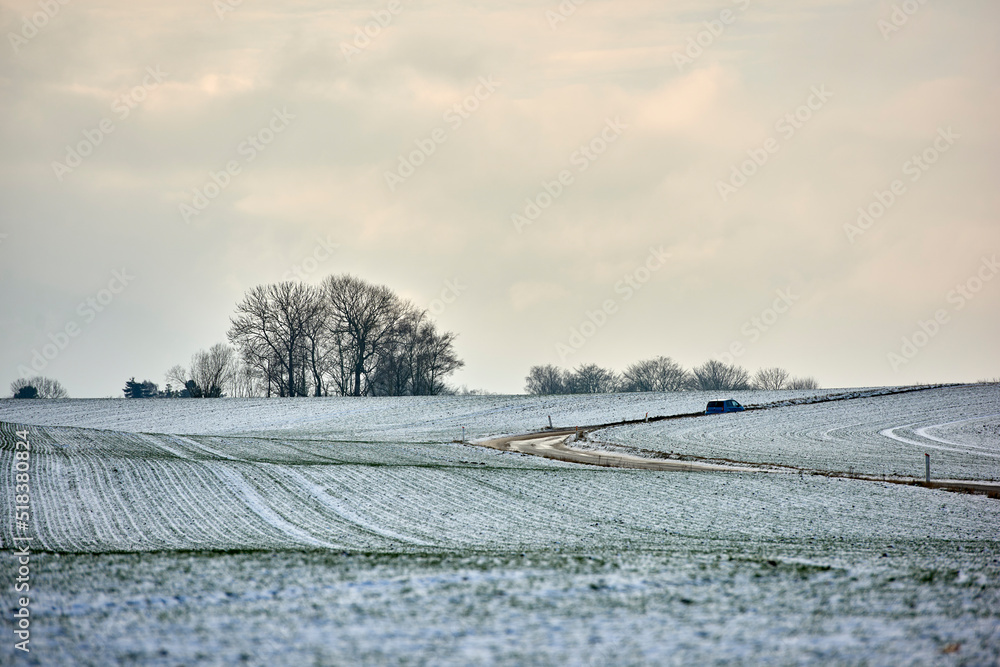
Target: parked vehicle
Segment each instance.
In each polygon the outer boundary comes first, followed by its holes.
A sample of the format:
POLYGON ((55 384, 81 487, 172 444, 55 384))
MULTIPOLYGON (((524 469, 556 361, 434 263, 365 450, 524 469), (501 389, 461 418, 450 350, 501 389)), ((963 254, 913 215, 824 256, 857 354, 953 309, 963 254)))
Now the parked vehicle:
POLYGON ((722 401, 712 401, 708 402, 705 414, 709 414, 724 413, 744 411, 745 407, 740 404, 737 401, 730 399, 722 401))

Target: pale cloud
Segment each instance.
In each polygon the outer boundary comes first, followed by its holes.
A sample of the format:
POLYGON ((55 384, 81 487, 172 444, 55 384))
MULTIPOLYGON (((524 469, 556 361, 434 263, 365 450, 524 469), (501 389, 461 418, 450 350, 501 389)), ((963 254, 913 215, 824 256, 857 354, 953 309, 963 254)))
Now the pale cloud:
MULTIPOLYGON (((234 302, 253 284, 272 280, 322 232, 342 245, 328 272, 348 270, 415 297, 437 294, 443 280, 465 275, 473 286, 442 315, 442 325, 457 329, 466 363, 459 383, 517 392, 530 364, 557 362, 553 346, 645 256, 650 245, 669 247, 671 262, 579 353, 580 359, 617 366, 660 353, 698 364, 732 339, 733 330, 777 289, 794 281, 811 295, 745 363, 779 365, 783 346, 792 360, 859 327, 876 327, 869 336, 849 336, 850 349, 793 369, 832 384, 870 384, 938 379, 975 379, 970 369, 1000 364, 987 339, 998 323, 1000 290, 988 293, 933 344, 954 360, 955 376, 931 378, 915 362, 895 375, 879 360, 886 342, 935 307, 942 289, 1000 243, 995 175, 1000 57, 992 33, 1000 8, 988 2, 929 5, 887 43, 875 24, 892 6, 849 1, 753 2, 692 64, 679 71, 671 55, 730 3, 587 2, 552 31, 545 15, 557 2, 487 7, 445 2, 407 4, 361 54, 346 61, 340 50, 382 5, 358 1, 333 7, 300 2, 265 8, 243 2, 220 21, 210 3, 199 0, 146 8, 110 1, 69 5, 19 52, 0 54, 0 231, 10 234, 1 247, 2 307, 21 323, 0 331, 0 374, 14 375, 21 358, 93 285, 80 283, 126 262, 144 272, 95 335, 120 337, 121 359, 68 350, 51 369, 76 395, 107 395, 131 374, 158 379, 164 368, 223 338, 234 302), (952 126, 963 138, 868 233, 851 245, 842 228, 901 172, 904 160, 930 143, 940 126, 952 126), (238 154, 238 145, 283 107, 297 117, 190 226, 182 222, 177 205, 238 154), (90 129, 155 65, 170 73, 70 176, 59 182, 49 166, 90 129), (727 202, 715 185, 769 137, 781 138, 780 147, 727 202), (565 168, 574 180, 521 235, 510 218, 565 168), (386 186, 385 173, 437 127, 447 136, 395 192, 386 186), (781 137, 774 124, 825 83, 835 96, 790 138, 781 137), (582 171, 572 158, 615 116, 629 127, 582 171), (443 115, 472 92, 483 75, 502 84, 454 129, 443 115), (26 277, 38 274, 46 289, 30 289, 26 277), (526 333, 517 318, 531 313, 532 329, 526 333), (789 331, 801 338, 801 349, 789 348, 789 331)), ((16 30, 35 2, 5 3, 2 31, 16 30)))
POLYGON ((550 304, 563 298, 570 292, 560 284, 541 282, 519 282, 510 286, 509 295, 511 306, 517 311, 523 311, 550 304))

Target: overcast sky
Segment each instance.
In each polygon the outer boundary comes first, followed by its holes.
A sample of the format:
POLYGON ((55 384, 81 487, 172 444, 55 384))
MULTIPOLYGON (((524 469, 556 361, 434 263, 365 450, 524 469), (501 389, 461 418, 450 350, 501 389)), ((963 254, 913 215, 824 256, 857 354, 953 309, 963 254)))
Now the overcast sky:
POLYGON ((594 362, 621 370, 632 361, 663 354, 689 367, 715 357, 754 369, 777 364, 829 387, 976 380, 1000 376, 1000 234, 997 178, 1000 98, 1000 5, 993 0, 916 2, 830 0, 505 2, 380 1, 327 3, 206 0, 160 3, 3 1, 0 6, 0 342, 2 388, 26 368, 61 380, 73 397, 118 396, 130 375, 163 384, 165 369, 224 339, 235 304, 248 288, 300 273, 310 284, 344 271, 387 286, 434 312, 443 328, 459 333, 457 349, 467 365, 453 382, 499 392, 520 393, 530 365, 594 362))

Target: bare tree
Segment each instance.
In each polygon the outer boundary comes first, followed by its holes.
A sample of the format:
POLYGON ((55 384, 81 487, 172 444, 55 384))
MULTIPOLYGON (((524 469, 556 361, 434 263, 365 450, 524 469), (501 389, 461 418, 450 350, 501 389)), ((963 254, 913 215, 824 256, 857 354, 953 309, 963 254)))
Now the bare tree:
POLYGON ((819 388, 819 384, 815 378, 811 377, 805 377, 803 378, 794 378, 789 381, 787 385, 787 389, 802 390, 813 390, 819 388))
POLYGON ((424 361, 421 354, 421 327, 426 321, 426 311, 420 311, 407 304, 406 311, 397 321, 393 335, 387 340, 380 358, 377 370, 372 380, 372 393, 380 395, 405 395, 418 393, 417 386, 424 361))
POLYGON ((378 364, 379 357, 389 345, 395 333, 397 322, 405 315, 406 310, 400 300, 388 287, 373 285, 351 275, 346 274, 339 276, 330 276, 323 284, 329 307, 329 330, 334 337, 340 336, 342 348, 350 356, 340 362, 350 361, 350 393, 356 397, 369 392, 367 382, 378 364))
POLYGON ((786 389, 790 377, 788 372, 781 368, 777 367, 759 369, 753 376, 752 384, 753 388, 763 390, 779 390, 786 389))
POLYGON ((313 395, 320 396, 327 395, 328 391, 326 387, 325 379, 329 374, 329 365, 333 348, 329 326, 329 312, 330 306, 322 289, 309 287, 310 306, 307 311, 303 324, 303 347, 305 351, 306 363, 312 379, 313 395))
POLYGON ((68 393, 58 380, 42 376, 36 376, 29 378, 20 378, 11 383, 10 388, 13 396, 25 396, 31 392, 26 387, 33 387, 37 392, 34 397, 48 399, 68 398, 68 393))
POLYGON ((176 364, 166 371, 165 377, 166 387, 172 390, 173 386, 179 387, 178 391, 184 388, 189 378, 187 372, 180 364, 176 364))
POLYGON ((319 307, 312 288, 303 284, 287 281, 280 283, 252 288, 237 306, 237 315, 231 321, 229 340, 238 347, 245 362, 259 368, 268 380, 268 394, 272 382, 276 382, 279 396, 301 395, 305 368, 300 366, 307 325, 311 318, 317 317, 319 307))
POLYGON ((454 350, 455 334, 450 332, 439 333, 434 322, 427 317, 426 311, 418 310, 409 303, 402 302, 404 313, 398 320, 393 334, 386 342, 385 347, 379 356, 378 366, 371 380, 371 393, 382 395, 435 395, 447 392, 444 378, 463 366, 464 362, 460 360, 454 350))
POLYGON ((525 392, 534 395, 548 395, 568 393, 567 386, 567 375, 565 371, 553 365, 531 367, 525 379, 525 392))
POLYGON ((439 333, 424 311, 403 300, 386 287, 371 284, 351 275, 331 276, 319 288, 289 282, 255 287, 246 294, 232 319, 228 338, 239 350, 240 379, 238 391, 242 394, 261 391, 270 396, 273 388, 281 396, 313 395, 430 394, 445 392, 444 378, 465 364, 454 354, 455 333, 439 333))
POLYGON ((264 376, 257 368, 245 362, 242 355, 234 354, 227 390, 230 396, 240 398, 263 396, 265 392, 264 376))
POLYGON ((622 390, 632 392, 643 392, 647 391, 666 392, 682 391, 690 388, 691 380, 691 374, 670 358, 663 355, 655 358, 638 362, 629 366, 623 374, 622 390))
POLYGON ((326 367, 329 375, 327 384, 328 388, 343 396, 350 395, 352 389, 353 371, 356 365, 354 350, 350 343, 350 337, 346 331, 335 328, 328 318, 328 351, 326 367))
POLYGON ((582 364, 569 375, 568 382, 570 393, 581 394, 611 393, 618 391, 621 384, 621 379, 615 371, 602 368, 594 364, 582 364))
POLYGON ((413 391, 414 395, 436 395, 446 392, 444 378, 463 366, 465 361, 460 360, 454 350, 454 345, 457 335, 451 332, 438 333, 433 322, 427 321, 422 324, 418 332, 419 358, 422 362, 419 371, 414 374, 413 391))
POLYGON ((693 369, 695 388, 702 390, 744 390, 750 388, 750 380, 748 372, 742 367, 735 365, 729 365, 717 360, 711 360, 700 366, 693 369))
POLYGON ((221 397, 223 389, 228 382, 233 369, 233 349, 224 343, 217 343, 207 351, 202 350, 193 355, 191 365, 190 377, 201 390, 202 397, 221 397))

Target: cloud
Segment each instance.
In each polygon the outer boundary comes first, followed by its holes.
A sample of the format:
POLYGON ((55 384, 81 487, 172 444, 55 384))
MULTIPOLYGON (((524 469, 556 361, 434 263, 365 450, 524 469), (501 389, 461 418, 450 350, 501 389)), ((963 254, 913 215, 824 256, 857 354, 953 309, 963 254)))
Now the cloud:
MULTIPOLYGON (((587 2, 552 31, 545 14, 559 3, 483 5, 409 2, 360 54, 346 60, 341 49, 381 5, 357 2, 328 7, 300 1, 263 9, 244 2, 220 21, 209 2, 190 0, 140 12, 114 2, 70 3, 20 51, 0 55, 0 232, 9 234, 0 247, 4 308, 17 314, 0 352, 0 373, 13 374, 21 352, 45 341, 46 331, 25 330, 23 322, 62 322, 91 286, 86 281, 120 265, 143 267, 143 276, 101 335, 155 342, 164 352, 142 369, 138 347, 126 361, 70 353, 54 362, 54 372, 78 395, 108 395, 129 375, 159 377, 166 367, 223 338, 232 306, 245 288, 271 279, 323 234, 342 244, 329 272, 348 270, 410 294, 433 294, 448 277, 466 276, 474 286, 443 315, 470 353, 459 383, 518 392, 525 370, 544 356, 655 244, 670 247, 672 263, 580 353, 589 360, 615 365, 662 353, 699 363, 775 290, 795 281, 830 312, 790 318, 786 326, 802 335, 798 359, 837 322, 838 332, 880 323, 871 337, 854 337, 835 364, 816 354, 815 367, 795 369, 831 383, 868 384, 907 380, 863 361, 881 355, 877 341, 931 312, 948 282, 1000 241, 995 219, 1000 200, 992 183, 998 132, 992 112, 1000 98, 994 3, 930 4, 887 43, 874 25, 882 9, 851 1, 753 3, 682 72, 671 57, 724 8, 701 3, 587 2), (858 244, 849 244, 842 228, 900 173, 903 162, 928 144, 940 125, 953 125, 962 138, 858 244), (726 201, 720 199, 716 185, 776 131, 775 122, 798 107, 822 83, 836 94, 726 201), (185 225, 177 208, 232 159, 243 169, 191 225, 185 225), (115 118, 115 129, 61 182, 50 167, 105 117, 115 118), (510 219, 566 168, 574 181, 519 235, 510 219), (239 145, 265 127, 276 107, 295 113, 295 121, 249 163, 239 145), (158 66, 170 74, 124 120, 113 115, 111 104, 143 81, 145 68, 158 66), (440 127, 447 133, 402 185, 391 191, 384 176, 440 127), (572 158, 615 116, 629 127, 583 170, 572 158), (481 77, 495 77, 500 87, 452 128, 445 114, 475 91, 481 77), (534 317, 531 335, 514 329, 527 312, 534 317)), ((935 340, 967 368, 974 353, 988 366, 1000 363, 984 332, 995 331, 1000 309, 970 308, 966 320, 935 340), (950 336, 964 328, 963 346, 951 348, 950 336)), ((37 5, 21 1, 4 11, 5 34, 37 5)), ((114 350, 114 341, 77 347, 114 350)))
POLYGON ((568 290, 560 284, 541 282, 518 282, 509 287, 509 296, 510 302, 515 311, 529 310, 538 306, 549 305, 568 295, 568 290))

